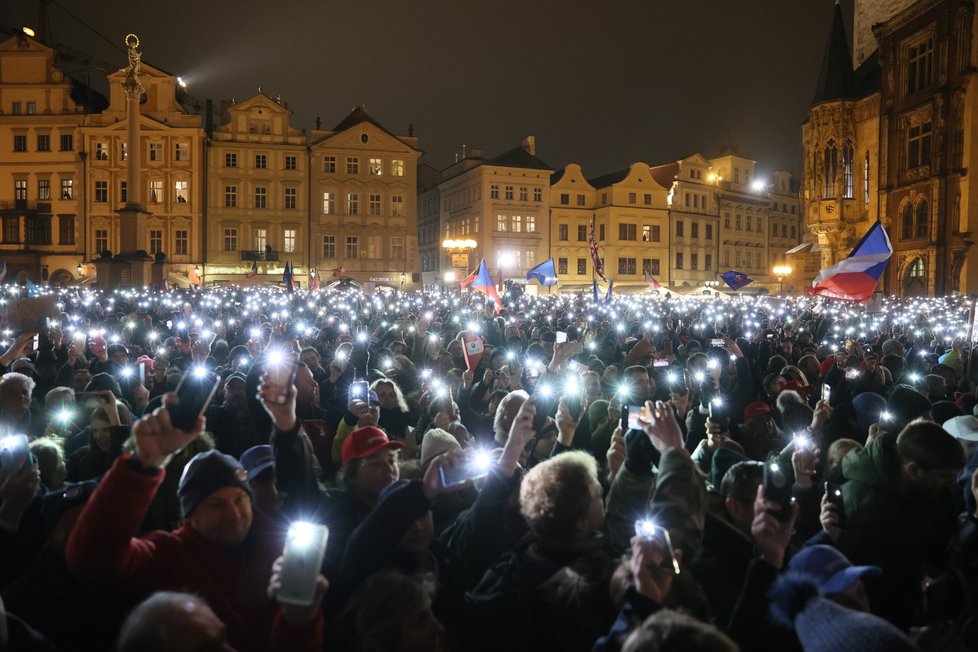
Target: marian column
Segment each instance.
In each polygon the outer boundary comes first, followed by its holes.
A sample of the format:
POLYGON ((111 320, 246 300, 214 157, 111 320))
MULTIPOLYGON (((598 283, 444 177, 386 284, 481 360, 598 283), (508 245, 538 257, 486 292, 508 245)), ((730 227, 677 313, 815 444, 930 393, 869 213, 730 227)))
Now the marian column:
POLYGON ((125 43, 128 49, 128 65, 125 70, 126 76, 122 86, 126 94, 127 122, 127 201, 125 207, 119 211, 120 217, 120 253, 129 256, 146 247, 146 219, 148 215, 142 204, 141 155, 140 130, 140 102, 144 90, 138 78, 141 56, 137 49, 139 45, 139 38, 134 34, 128 34, 125 38, 125 43))

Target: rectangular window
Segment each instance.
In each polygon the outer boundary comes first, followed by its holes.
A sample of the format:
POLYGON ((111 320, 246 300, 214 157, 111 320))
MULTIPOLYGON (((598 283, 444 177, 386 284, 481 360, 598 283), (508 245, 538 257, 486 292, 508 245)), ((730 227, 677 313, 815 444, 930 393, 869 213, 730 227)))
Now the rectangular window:
POLYGON ((224 252, 234 252, 238 250, 238 228, 224 228, 224 252))
POLYGON ((514 197, 514 187, 512 186, 505 186, 505 199, 508 200, 512 200, 514 197))
POLYGON ((369 174, 373 176, 381 176, 383 173, 383 166, 382 159, 378 158, 368 158, 368 166, 369 174))
POLYGON ((653 276, 659 275, 660 271, 660 259, 643 259, 643 273, 648 273, 653 276))
POLYGON ((322 257, 325 258, 336 258, 336 243, 335 236, 327 235, 328 236, 323 236, 322 257))
POLYGON ((381 194, 370 194, 368 198, 368 210, 370 215, 381 215, 381 194))
POLYGON ((498 184, 490 184, 490 199, 499 199, 499 188, 498 184))
POLYGON ((568 259, 562 257, 558 258, 558 262, 557 271, 558 275, 566 275, 568 272, 568 259))
POLYGON ((14 101, 12 104, 12 115, 22 115, 22 103, 18 101, 14 101))
POLYGON ((646 193, 645 195, 644 193, 643 201, 644 205, 651 205, 652 203, 652 196, 650 193, 646 193))
POLYGON ((508 219, 506 215, 501 214, 497 214, 496 231, 499 232, 506 232, 508 225, 508 219))
POLYGON ((175 237, 174 244, 174 249, 175 255, 180 255, 184 256, 188 255, 189 234, 189 230, 179 230, 179 229, 174 232, 175 237))
POLYGON ((578 206, 585 206, 586 202, 586 196, 582 194, 578 194, 577 196, 576 194, 576 202, 578 206))
POLYGON ((62 134, 60 137, 60 151, 69 151, 73 150, 73 134, 62 134))
POLYGON ((267 154, 255 154, 255 169, 267 169, 267 154))
POLYGON ((355 215, 359 214, 359 199, 357 193, 348 193, 347 198, 348 209, 347 211, 348 215, 355 215))
POLYGON ((346 157, 346 174, 359 174, 359 158, 355 157, 346 157))
POLYGON ((267 187, 256 186, 254 193, 254 207, 263 209, 267 207, 267 187))
POLYGON ((161 203, 164 201, 163 182, 162 180, 150 180, 150 200, 152 204, 161 203))
POLYGON ((606 225, 602 224, 598 226, 598 238, 601 242, 605 240, 605 226, 606 225))
POLYGON ((712 254, 705 254, 704 259, 705 257, 705 269, 708 271, 712 269, 712 254))
POLYGON ((527 201, 528 199, 528 188, 526 187, 520 187, 519 190, 519 200, 522 201, 527 201))
POLYGON ((255 228, 253 232, 254 236, 254 245, 255 249, 261 252, 264 252, 268 244, 267 239, 267 229, 263 228, 255 228))
POLYGON ((38 179, 38 200, 50 200, 51 198, 50 179, 38 179))
POLYGON ((394 260, 403 260, 405 256, 405 241, 403 236, 392 236, 390 240, 390 257, 394 260))
POLYGON ((742 215, 738 213, 735 217, 735 225, 736 230, 741 230, 742 228, 742 215))
MULTIPOLYGON (((237 168, 237 154, 232 152, 226 152, 225 155, 225 161, 224 165, 228 168, 237 168)), ((151 144, 151 160, 154 160, 152 154, 153 144, 151 144)))
POLYGON ((930 164, 931 158, 931 132, 932 126, 931 122, 927 122, 920 125, 913 126, 908 129, 907 144, 907 169, 911 169, 930 164))
POLYGON ((691 239, 699 239, 699 223, 693 222, 691 225, 691 239))
POLYGON ((37 151, 45 152, 50 151, 50 134, 37 134, 37 151))
POLYGON ((23 201, 27 200, 27 179, 16 179, 15 182, 15 200, 23 201))
POLYGON ((108 181, 94 181, 94 202, 99 203, 107 203, 108 199, 108 181))
POLYGON ((676 237, 684 237, 684 222, 680 220, 675 223, 676 229, 676 237))
POLYGON ((331 174, 336 172, 336 156, 323 156, 323 172, 331 174))
POLYGON ((524 264, 525 268, 533 268, 536 264, 536 251, 532 249, 530 250, 526 250, 524 256, 524 264))
POLYGON ((284 209, 297 209, 297 188, 284 188, 284 209))
POLYGON ((754 230, 753 229, 753 219, 752 215, 748 214, 746 218, 745 230, 749 232, 754 230))
POLYGON ((71 245, 75 244, 75 218, 71 215, 59 215, 59 244, 64 245, 71 245))
POLYGON ((632 275, 636 274, 636 258, 620 258, 618 260, 618 274, 630 274, 632 275))
POLYGON ((189 143, 175 143, 175 161, 189 161, 190 157, 189 153, 190 149, 189 143))
POLYGON ((152 256, 163 250, 163 230, 149 230, 149 252, 152 256))
POLYGON ((724 215, 724 227, 728 229, 731 227, 730 214, 729 212, 725 212, 724 215))
POLYGON ((392 195, 391 200, 391 215, 395 217, 404 217, 404 199, 403 195, 392 195))
POLYGON ((125 141, 120 144, 120 160, 125 161, 128 155, 125 141))
POLYGON ((637 239, 637 229, 635 224, 619 224, 619 240, 626 240, 633 241, 637 239))
POLYGON ((536 188, 536 186, 533 190, 533 201, 536 202, 541 202, 542 200, 542 189, 540 188, 536 188))
POLYGON ((522 233, 522 217, 519 215, 513 215, 511 219, 512 229, 510 230, 514 233, 522 233))
POLYGON ((290 170, 292 171, 297 170, 297 157, 294 155, 286 155, 284 159, 284 164, 285 170, 290 170))
POLYGON ((351 259, 355 259, 359 257, 359 240, 358 236, 346 236, 346 258, 351 259))
POLYGON ((561 193, 560 196, 560 204, 563 205, 568 205, 569 203, 569 194, 565 193, 561 193))
POLYGON ((781 228, 781 236, 783 237, 787 237, 787 225, 782 223, 781 228))
POLYGON ((336 195, 332 192, 324 192, 322 196, 322 210, 323 214, 336 214, 336 195))
POLYGON ((285 253, 294 253, 296 245, 296 229, 283 229, 283 249, 285 253))
POLYGON ((631 204, 636 204, 637 202, 637 194, 633 192, 629 192, 631 193, 628 193, 628 203, 631 204))
POLYGON ((225 207, 237 207, 237 186, 233 185, 226 185, 224 189, 225 199, 224 203, 225 207))
POLYGON ((14 135, 14 143, 13 152, 27 152, 27 135, 14 135))
POLYGON ((36 114, 36 102, 32 101, 28 101, 26 104, 27 110, 27 115, 32 115, 36 114))
POLYGON ((189 199, 189 182, 185 181, 175 181, 175 198, 177 203, 182 204, 186 204, 189 199))
POLYGON ((95 153, 95 159, 101 161, 108 161, 108 144, 105 142, 96 142, 95 153))
POLYGON ((73 199, 73 179, 61 179, 61 191, 60 195, 62 200, 69 200, 73 199))
POLYGON ((695 271, 698 267, 698 253, 691 253, 690 260, 690 269, 695 271))
POLYGON ((705 227, 705 239, 708 240, 712 240, 713 236, 713 231, 712 224, 706 224, 705 227))
POLYGON ((642 225, 642 242, 650 242, 652 235, 651 236, 652 229, 651 225, 642 225))
POLYGON ((400 159, 392 159, 391 164, 391 175, 397 177, 403 177, 405 169, 404 160, 400 159))
POLYGON ((577 275, 586 275, 587 271, 586 262, 586 258, 577 258, 577 275))
POLYGON ((8 244, 19 243, 20 239, 19 217, 15 216, 5 216, 2 218, 3 222, 3 233, 4 243, 8 244))
POLYGON ((932 76, 933 40, 929 38, 925 40, 907 48, 906 89, 906 94, 909 95, 925 88, 931 84, 932 76))
POLYGON ((96 229, 95 231, 94 244, 95 251, 98 255, 109 249, 108 234, 108 230, 96 229))
POLYGON ((527 215, 525 220, 526 230, 527 233, 536 233, 536 221, 535 216, 527 215))
POLYGON ((675 256, 675 269, 683 269, 684 260, 682 252, 677 252, 675 256))
POLYGON ((558 241, 568 241, 568 225, 564 224, 560 224, 558 227, 558 241))

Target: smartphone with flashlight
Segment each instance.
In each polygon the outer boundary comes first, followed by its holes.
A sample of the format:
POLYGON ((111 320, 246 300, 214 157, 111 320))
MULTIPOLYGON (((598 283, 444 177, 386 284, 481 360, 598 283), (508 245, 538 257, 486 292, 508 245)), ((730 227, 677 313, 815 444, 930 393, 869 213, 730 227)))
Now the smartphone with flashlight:
POLYGON ((369 382, 365 380, 353 381, 350 386, 349 399, 352 403, 353 400, 368 401, 369 382))
POLYGON ((35 459, 29 448, 29 443, 27 435, 22 434, 3 437, 0 441, 0 468, 8 475, 19 471, 24 467, 35 464, 35 459))
POLYGON ((278 601, 285 604, 304 606, 311 605, 314 601, 317 581, 320 574, 329 536, 328 527, 322 524, 300 521, 290 524, 284 547, 282 570, 280 576, 280 587, 277 597, 278 601))
POLYGON ((723 339, 717 338, 713 338, 715 339, 711 339, 711 345, 712 347, 721 348, 725 347, 725 342, 723 339))
POLYGON ((838 517, 838 527, 845 527, 846 515, 842 488, 838 485, 825 481, 824 486, 826 500, 836 508, 834 510, 838 517))
POLYGON ((641 429, 643 426, 651 421, 648 410, 644 405, 627 405, 627 412, 628 418, 626 422, 629 430, 634 429, 641 429))
POLYGON ((674 550, 668 530, 658 526, 651 520, 647 519, 635 520, 635 536, 645 539, 651 539, 659 542, 662 556, 662 560, 658 567, 677 575, 680 574, 680 568, 675 556, 674 550))
POLYGON ((180 401, 176 404, 170 404, 166 406, 172 426, 185 432, 191 432, 200 416, 205 412, 215 393, 220 380, 217 375, 203 367, 199 367, 184 373, 174 393, 180 401))
POLYGON ((653 359, 653 367, 655 368, 668 367, 670 363, 665 359, 653 359))
POLYGON ((563 331, 555 331, 555 343, 563 343, 567 341, 567 333, 563 331))
POLYGON ((448 468, 440 466, 439 471, 442 487, 449 488, 463 484, 467 481, 479 479, 487 476, 492 466, 493 460, 489 452, 484 450, 478 450, 469 454, 466 460, 461 464, 448 468))
POLYGON ((831 395, 831 386, 823 383, 821 393, 821 399, 827 404, 829 404, 831 395))
POLYGON ((791 517, 791 507, 792 491, 791 484, 778 462, 769 462, 764 464, 763 481, 765 500, 779 504, 779 509, 768 510, 775 518, 782 522, 787 522, 791 517))
POLYGON ((619 426, 623 429, 623 434, 630 428, 631 416, 631 406, 627 405, 621 405, 621 414, 619 426))

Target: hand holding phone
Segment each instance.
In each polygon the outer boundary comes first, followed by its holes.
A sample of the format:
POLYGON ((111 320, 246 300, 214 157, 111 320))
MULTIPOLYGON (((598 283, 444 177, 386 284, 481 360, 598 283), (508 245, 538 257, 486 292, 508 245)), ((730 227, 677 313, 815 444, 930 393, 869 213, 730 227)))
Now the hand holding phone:
POLYGON ((486 477, 489 473, 494 461, 488 450, 470 450, 462 463, 449 466, 443 464, 438 467, 442 488, 449 488, 461 485, 470 480, 474 480, 486 477))
POLYGON ((365 380, 358 380, 351 383, 349 393, 349 402, 358 401, 368 402, 369 393, 369 382, 365 380))
POLYGON ((834 484, 830 482, 824 482, 824 488, 826 501, 832 505, 837 516, 837 525, 841 528, 845 527, 846 518, 846 514, 842 489, 839 485, 834 484))
POLYGON ((661 561, 657 567, 668 571, 676 575, 680 574, 680 568, 671 540, 668 530, 658 526, 650 519, 635 520, 635 536, 644 540, 649 540, 657 542, 661 556, 661 561))
POLYGON ((166 408, 169 414, 171 424, 179 430, 189 433, 193 431, 198 420, 205 412, 215 393, 220 380, 217 375, 202 367, 198 367, 190 370, 184 374, 174 392, 179 400, 177 404, 167 404, 166 408))
POLYGON ((764 494, 765 500, 776 503, 780 506, 780 509, 768 510, 776 519, 782 522, 786 522, 790 520, 792 512, 791 504, 792 498, 792 488, 790 482, 778 463, 774 462, 769 462, 764 464, 763 478, 764 494))
POLYGON ((27 435, 22 434, 3 437, 0 441, 0 466, 5 474, 9 475, 17 472, 27 466, 33 465, 35 461, 33 454, 29 451, 29 441, 27 435))
POLYGON ((303 606, 311 605, 315 601, 316 588, 328 541, 329 531, 327 526, 316 523, 297 521, 290 525, 284 547, 281 571, 279 577, 280 584, 276 597, 278 601, 284 604, 303 606))

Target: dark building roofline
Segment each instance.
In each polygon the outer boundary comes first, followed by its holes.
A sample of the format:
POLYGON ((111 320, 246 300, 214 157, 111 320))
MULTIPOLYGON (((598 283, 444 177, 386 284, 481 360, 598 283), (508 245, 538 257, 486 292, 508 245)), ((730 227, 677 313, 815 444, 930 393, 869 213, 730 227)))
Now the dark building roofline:
POLYGON ((842 99, 852 99, 857 97, 857 89, 850 51, 844 23, 841 4, 836 2, 834 12, 832 27, 819 72, 819 78, 811 105, 813 106, 823 102, 842 99))

